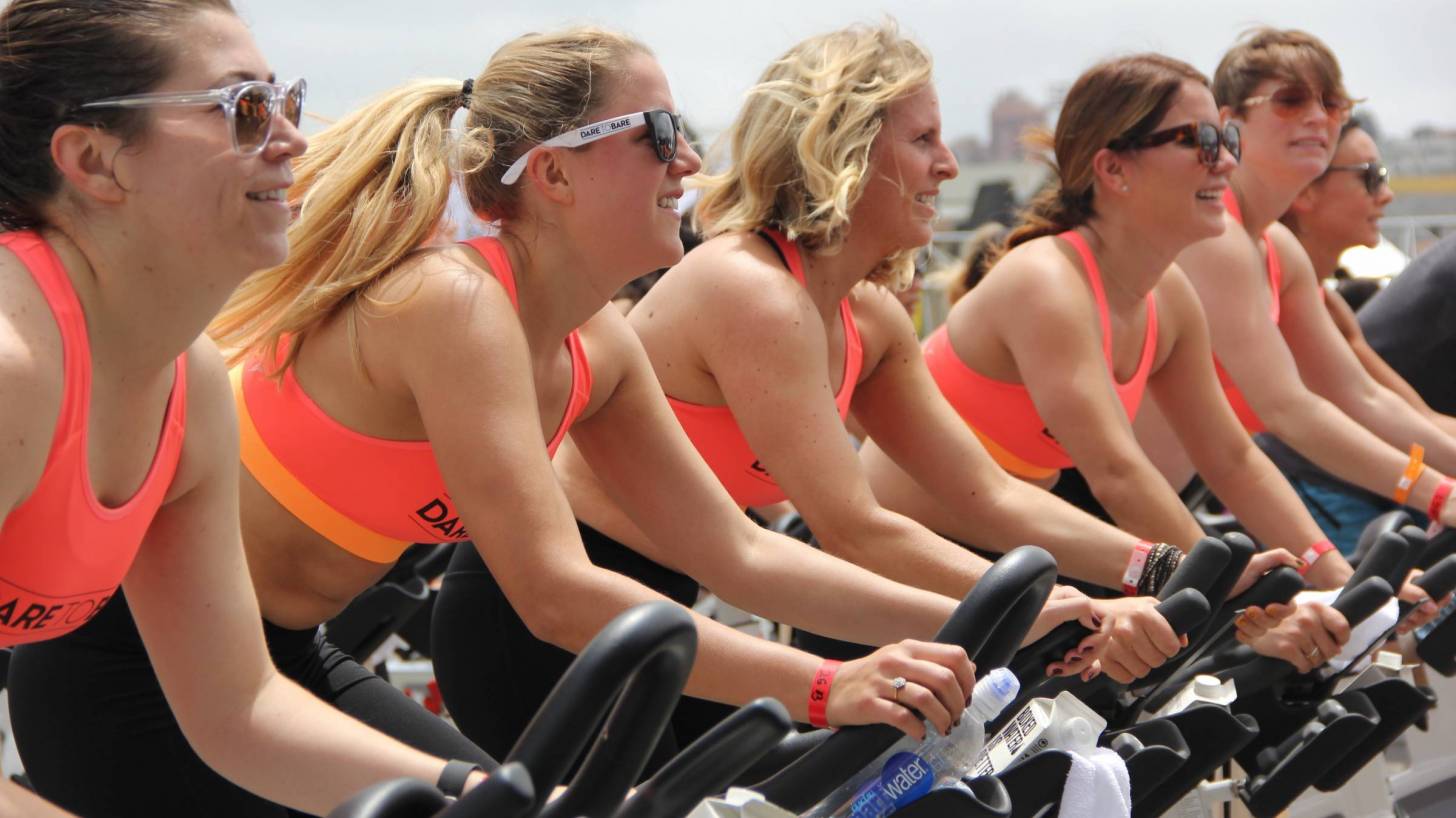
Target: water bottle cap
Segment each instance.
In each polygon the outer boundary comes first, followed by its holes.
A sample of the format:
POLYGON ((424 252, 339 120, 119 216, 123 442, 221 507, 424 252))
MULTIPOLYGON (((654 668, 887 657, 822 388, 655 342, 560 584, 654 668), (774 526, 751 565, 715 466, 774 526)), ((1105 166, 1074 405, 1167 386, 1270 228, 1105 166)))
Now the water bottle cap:
POLYGON ((1008 669, 1003 667, 994 669, 983 675, 976 685, 968 711, 972 713, 976 720, 982 723, 991 721, 1016 699, 1020 689, 1019 679, 1008 669))

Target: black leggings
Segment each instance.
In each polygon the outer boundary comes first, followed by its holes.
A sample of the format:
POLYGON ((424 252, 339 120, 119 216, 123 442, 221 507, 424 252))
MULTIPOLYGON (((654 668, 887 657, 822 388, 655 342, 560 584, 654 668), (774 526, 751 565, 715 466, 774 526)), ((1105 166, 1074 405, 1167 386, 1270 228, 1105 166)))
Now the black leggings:
MULTIPOLYGON (((12 727, 29 779, 43 797, 85 818, 108 816, 237 816, 278 818, 298 814, 246 792, 207 767, 189 746, 168 707, 134 625, 123 594, 118 592, 90 623, 63 638, 17 647, 8 673, 12 727)), ((320 629, 288 630, 264 622, 269 650, 280 671, 336 708, 412 746, 441 757, 471 760, 493 770, 493 760, 456 730, 324 640, 320 629)))
MULTIPOLYGON (((458 545, 446 573, 433 611, 431 651, 438 683, 448 711, 463 733, 498 758, 505 758, 545 698, 575 657, 570 653, 536 638, 521 620, 471 542, 458 545)), ((696 601, 698 586, 694 580, 656 563, 578 521, 587 552, 593 563, 630 577, 688 607, 696 601)), ((650 774, 679 750, 733 711, 727 706, 685 696, 680 699, 669 726, 650 759, 645 774, 650 774)), ((557 598, 550 603, 565 606, 594 604, 591 600, 557 598)))

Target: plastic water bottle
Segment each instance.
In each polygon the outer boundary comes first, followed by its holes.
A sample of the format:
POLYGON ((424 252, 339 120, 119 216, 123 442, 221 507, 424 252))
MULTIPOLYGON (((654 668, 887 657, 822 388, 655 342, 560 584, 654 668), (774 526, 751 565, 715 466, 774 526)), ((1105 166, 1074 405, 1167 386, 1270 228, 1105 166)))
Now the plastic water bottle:
POLYGON ((948 735, 939 735, 927 721, 925 739, 919 742, 907 736, 888 749, 805 814, 805 818, 880 818, 920 798, 933 789, 956 786, 964 773, 970 769, 985 740, 985 723, 995 718, 1019 694, 1019 681, 1007 668, 997 668, 984 675, 974 688, 971 703, 963 712, 960 725, 952 729, 948 735))

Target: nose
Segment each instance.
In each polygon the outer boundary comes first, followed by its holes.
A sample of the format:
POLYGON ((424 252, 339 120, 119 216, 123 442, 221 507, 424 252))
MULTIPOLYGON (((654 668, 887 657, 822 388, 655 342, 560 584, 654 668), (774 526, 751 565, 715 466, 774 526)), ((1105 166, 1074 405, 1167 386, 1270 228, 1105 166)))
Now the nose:
POLYGON ((1376 193, 1375 197, 1376 203, 1381 207, 1383 207, 1395 199, 1395 194, 1388 180, 1382 180, 1382 181, 1376 193))
POLYGON ((956 178, 959 172, 958 162, 954 154, 943 141, 937 140, 938 147, 933 167, 933 171, 938 178, 944 181, 956 178))
POLYGON ((691 144, 683 135, 679 133, 677 151, 672 168, 677 176, 690 176, 701 170, 702 164, 701 156, 697 153, 691 144))
POLYGON ((280 112, 273 117, 271 132, 263 151, 264 156, 270 161, 281 161, 296 158, 306 152, 308 144, 307 137, 302 133, 301 129, 280 112))

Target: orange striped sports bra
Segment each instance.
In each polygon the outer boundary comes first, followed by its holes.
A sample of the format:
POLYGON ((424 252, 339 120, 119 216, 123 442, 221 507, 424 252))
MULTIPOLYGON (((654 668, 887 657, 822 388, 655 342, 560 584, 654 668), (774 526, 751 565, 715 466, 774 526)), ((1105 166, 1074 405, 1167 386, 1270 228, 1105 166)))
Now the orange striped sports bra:
POLYGON ((174 380, 159 432, 158 444, 144 481, 132 497, 118 507, 103 506, 91 486, 88 459, 88 419, 91 402, 91 358, 85 316, 60 259, 46 241, 33 230, 0 234, 0 242, 28 268, 55 318, 62 339, 64 390, 57 422, 42 476, 30 496, 8 514, 0 528, 0 647, 39 641, 71 632, 92 618, 115 592, 125 576, 172 483, 181 454, 186 424, 186 356, 181 356, 174 362, 174 380))
MULTIPOLYGON (((266 375, 260 361, 252 358, 231 371, 239 420, 243 466, 277 502, 317 533, 355 556, 377 563, 392 563, 408 545, 417 542, 450 542, 470 538, 448 493, 428 440, 389 440, 361 434, 334 421, 304 392, 290 367, 278 381, 266 375)), ((591 397, 591 372, 578 332, 574 331, 565 340, 571 357, 572 385, 564 416, 546 448, 552 455, 591 397)), ((494 238, 478 238, 465 243, 481 254, 515 306, 519 308, 513 272, 503 246, 494 238)))
MULTIPOLYGON (((1062 446, 1047 429, 1025 385, 993 380, 972 369, 957 355, 950 342, 947 325, 942 325, 924 342, 924 355, 928 368, 942 392, 1000 465, 1016 475, 1031 479, 1043 479, 1075 464, 1062 446)), ((1072 245, 1082 262, 1098 308, 1104 355, 1119 398, 1130 420, 1136 416, 1156 354, 1158 320, 1154 294, 1146 295, 1147 327, 1137 370, 1126 383, 1115 383, 1110 320, 1099 268, 1085 240, 1073 230, 1057 236, 1072 245)))
MULTIPOLYGON (((1265 431, 1265 427, 1240 390, 1215 355, 1214 360, 1216 374, 1228 400, 1236 415, 1246 430, 1252 435, 1265 431)), ((1277 326, 1280 319, 1280 297, 1282 274, 1278 255, 1273 241, 1266 230, 1264 237, 1266 248, 1266 267, 1271 294, 1270 319, 1277 326)), ((1243 223, 1237 200, 1231 188, 1225 191, 1224 202, 1229 212, 1238 223, 1243 223)))
MULTIPOLYGON (((769 505, 788 498, 752 450, 735 419, 729 406, 703 406, 668 396, 670 406, 698 451, 739 506, 769 505)), ((841 419, 847 418, 854 390, 863 366, 862 342, 853 316, 850 301, 848 296, 840 302, 839 312, 845 335, 843 380, 834 400, 841 419)), ((764 229, 758 232, 769 240, 795 279, 802 285, 805 280, 801 255, 796 245, 776 230, 764 229)))

